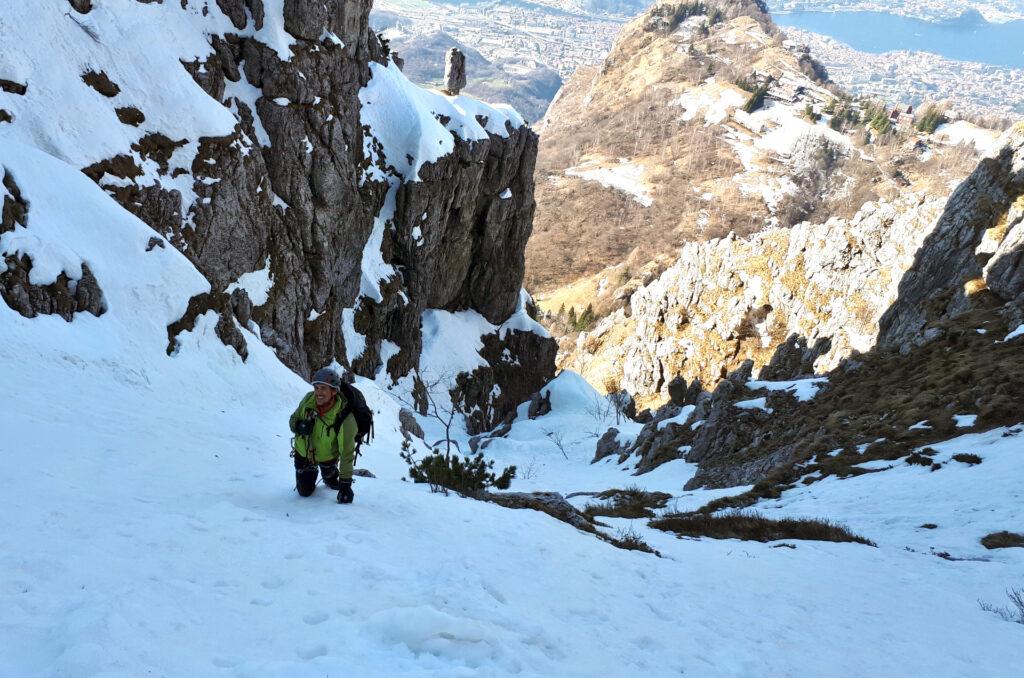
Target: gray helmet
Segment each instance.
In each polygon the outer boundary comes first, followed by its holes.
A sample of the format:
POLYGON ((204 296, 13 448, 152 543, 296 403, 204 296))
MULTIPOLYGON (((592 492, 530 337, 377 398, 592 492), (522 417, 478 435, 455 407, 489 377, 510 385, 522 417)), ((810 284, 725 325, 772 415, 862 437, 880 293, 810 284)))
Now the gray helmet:
POLYGON ((326 367, 318 370, 312 377, 311 384, 323 384, 327 385, 336 391, 340 390, 341 381, 339 375, 333 369, 326 367))

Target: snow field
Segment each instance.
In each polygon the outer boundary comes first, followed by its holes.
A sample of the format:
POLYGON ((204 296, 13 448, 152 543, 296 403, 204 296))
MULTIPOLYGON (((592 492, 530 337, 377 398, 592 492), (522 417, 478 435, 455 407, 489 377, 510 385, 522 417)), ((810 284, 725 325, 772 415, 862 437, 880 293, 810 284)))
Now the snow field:
MULTIPOLYGON (((44 17, 39 31, 56 39, 0 54, 6 74, 30 85, 0 143, 0 160, 31 205, 29 226, 0 235, 0 251, 31 256, 34 282, 49 283, 63 271, 76 280, 86 262, 103 290, 107 311, 101 316, 24 318, 0 303, 0 477, 6 479, 0 501, 0 675, 429 676, 742 676, 871 675, 1000 676, 1024 662, 1021 629, 977 608, 977 598, 999 604, 1005 587, 1024 583, 1021 550, 982 552, 975 540, 987 531, 1020 528, 1021 438, 1011 430, 965 436, 936 447, 943 459, 960 451, 978 452, 985 463, 971 468, 951 461, 939 472, 903 466, 848 481, 822 481, 760 510, 839 519, 880 546, 800 542, 795 550, 748 542, 676 539, 641 522, 606 519, 608 530, 633 529, 666 557, 622 551, 538 512, 509 510, 403 483, 397 395, 376 381, 358 381, 376 415, 377 438, 358 463, 378 476, 356 481, 356 504, 340 507, 323 487, 307 501, 294 492, 286 418, 309 388, 245 328, 250 357, 244 362, 215 336, 215 314, 202 315, 167 356, 167 327, 209 283, 172 247, 144 251, 152 233, 76 169, 127 147, 145 132, 112 122, 111 103, 80 82, 81 69, 105 70, 123 89, 115 103, 136 105, 167 134, 223 134, 235 124, 232 113, 204 95, 178 63, 209 54, 205 32, 222 32, 223 14, 121 0, 108 0, 80 19, 97 32, 100 44, 73 22, 64 2, 45 0, 51 11, 14 3, 0 27, 5 44, 26 43, 13 29, 44 17), (145 65, 116 59, 112 45, 148 55, 145 65), (932 548, 985 560, 947 561, 930 554, 932 548), (912 526, 928 520, 940 526, 927 534, 912 526)), ((639 434, 640 425, 621 422, 580 376, 565 372, 550 385, 553 414, 529 421, 524 404, 510 434, 484 450, 497 464, 521 467, 512 490, 596 491, 631 485, 673 493, 669 509, 688 510, 744 489, 682 492, 695 467, 677 460, 639 478, 610 458, 591 466, 597 436, 616 424, 624 441, 639 434)), ((512 111, 411 89, 393 67, 379 67, 363 95, 376 106, 368 121, 393 165, 415 150, 408 180, 456 134, 467 140, 523 123, 512 111), (451 117, 445 127, 428 112, 451 117)), ((541 331, 525 314, 525 293, 517 313, 500 327, 470 313, 427 313, 423 367, 444 373, 475 367, 482 332, 541 331)), ((267 0, 268 20, 260 36, 286 59, 290 39, 279 26, 283 0, 267 0)), ((372 256, 373 238, 363 266, 365 295, 389 272, 372 256)), ((236 282, 258 297, 273 281, 255 271, 236 282)), ((349 316, 344 325, 349 351, 361 350, 349 316)), ((428 441, 440 438, 438 421, 421 418, 428 441)), ((464 452, 469 444, 461 423, 454 432, 464 452)))

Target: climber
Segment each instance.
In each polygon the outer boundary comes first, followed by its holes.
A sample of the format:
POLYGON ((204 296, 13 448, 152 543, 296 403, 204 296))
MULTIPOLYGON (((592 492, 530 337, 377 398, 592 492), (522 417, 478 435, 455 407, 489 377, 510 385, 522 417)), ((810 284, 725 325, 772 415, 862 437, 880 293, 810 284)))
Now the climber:
POLYGON ((317 483, 318 469, 326 486, 338 491, 337 502, 345 504, 353 502, 352 478, 356 444, 357 424, 352 408, 341 392, 342 386, 340 376, 332 368, 324 368, 317 371, 311 380, 314 390, 306 395, 290 418, 289 427, 294 434, 292 454, 296 473, 296 488, 301 497, 309 497, 314 491, 317 483))

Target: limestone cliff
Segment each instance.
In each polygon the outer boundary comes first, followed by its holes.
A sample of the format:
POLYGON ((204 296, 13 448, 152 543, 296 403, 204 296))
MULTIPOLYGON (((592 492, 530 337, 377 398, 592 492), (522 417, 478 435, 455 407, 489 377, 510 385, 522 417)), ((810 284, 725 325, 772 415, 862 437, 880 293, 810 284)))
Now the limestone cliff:
POLYGON ((720 487, 759 483, 758 497, 805 476, 809 483, 828 475, 866 472, 857 465, 869 460, 895 460, 960 428, 982 430, 1019 421, 1024 371, 1016 329, 1024 325, 1024 211, 1020 202, 1024 191, 1024 125, 1007 132, 1000 153, 984 160, 944 204, 908 197, 898 208, 874 206, 850 222, 836 219, 822 225, 693 247, 657 281, 634 295, 631 318, 621 314, 616 321, 632 328, 617 356, 626 362, 627 386, 651 395, 670 374, 693 375, 706 385, 716 367, 730 374, 706 392, 679 378, 664 386, 673 401, 658 410, 639 436, 626 444, 611 433, 598 445, 598 455, 636 456, 640 473, 679 457, 700 465, 690 485, 720 487), (809 394, 795 398, 798 387, 785 381, 802 377, 809 394))
POLYGON ((944 146, 938 139, 916 131, 910 117, 879 102, 855 100, 834 85, 812 55, 773 24, 760 2, 659 2, 625 28, 602 66, 574 75, 543 120, 537 176, 538 207, 535 231, 527 250, 529 282, 545 315, 544 321, 560 341, 560 366, 582 371, 594 384, 634 389, 640 397, 654 398, 677 373, 712 385, 747 357, 765 361, 792 335, 828 337, 833 343, 820 360, 819 367, 834 366, 837 354, 872 346, 879 314, 891 300, 895 284, 948 193, 978 163, 973 148, 944 146), (858 296, 832 304, 845 293, 831 272, 852 266, 868 284, 858 296), (674 288, 684 289, 701 280, 708 291, 690 299, 675 296, 674 288), (900 235, 884 248, 877 243, 891 230, 900 235), (819 317, 827 320, 819 332, 812 329, 819 317), (671 309, 687 307, 686 321, 671 309), (653 282, 670 267, 664 282, 653 282), (736 303, 727 312, 719 304, 736 303))

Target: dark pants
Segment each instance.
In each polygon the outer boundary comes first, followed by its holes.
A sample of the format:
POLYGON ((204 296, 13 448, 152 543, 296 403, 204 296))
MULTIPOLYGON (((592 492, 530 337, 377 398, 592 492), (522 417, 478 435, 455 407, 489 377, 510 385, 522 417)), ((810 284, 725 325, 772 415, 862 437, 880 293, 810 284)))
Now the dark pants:
POLYGON ((319 471, 323 478, 324 484, 332 490, 338 490, 340 486, 337 459, 317 464, 310 462, 306 459, 296 454, 294 459, 296 471, 296 488, 301 497, 311 496, 315 490, 319 471))

